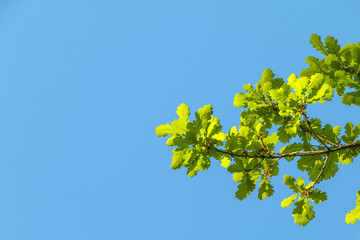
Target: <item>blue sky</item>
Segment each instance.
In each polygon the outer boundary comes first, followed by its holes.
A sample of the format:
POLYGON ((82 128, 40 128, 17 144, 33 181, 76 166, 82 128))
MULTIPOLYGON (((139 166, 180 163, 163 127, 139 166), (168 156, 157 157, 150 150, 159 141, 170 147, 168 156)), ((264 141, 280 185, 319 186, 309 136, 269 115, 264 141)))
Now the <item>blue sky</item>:
MULTIPOLYGON (((277 76, 286 78, 292 73, 297 73, 306 66, 304 60, 308 55, 319 56, 308 42, 311 34, 336 36, 341 44, 360 41, 358 1, 232 1, 80 1, 10 0, 0 2, 0 240, 47 239, 89 240, 96 239, 217 239, 243 238, 292 239, 338 239, 342 237, 357 237, 360 233, 359 224, 345 225, 345 214, 355 206, 356 190, 360 188, 358 176, 359 160, 348 166, 341 166, 336 178, 318 185, 327 192, 330 200, 315 206, 316 218, 305 228, 294 224, 290 209, 282 209, 279 202, 292 193, 282 183, 282 175, 292 172, 295 165, 282 163, 280 175, 272 179, 277 191, 272 198, 259 201, 256 194, 241 202, 235 198, 236 184, 229 173, 215 161, 210 170, 190 179, 183 170, 174 171, 170 169, 171 149, 165 146, 165 139, 156 137, 155 127, 174 120, 177 106, 183 102, 188 104, 193 112, 204 105, 212 104, 226 131, 239 123, 240 110, 232 105, 234 95, 242 90, 242 85, 256 82, 265 68, 271 68, 277 76)), ((360 117, 358 109, 335 103, 316 106, 309 110, 309 115, 321 118, 323 122, 342 126, 349 121, 357 122, 360 117)))

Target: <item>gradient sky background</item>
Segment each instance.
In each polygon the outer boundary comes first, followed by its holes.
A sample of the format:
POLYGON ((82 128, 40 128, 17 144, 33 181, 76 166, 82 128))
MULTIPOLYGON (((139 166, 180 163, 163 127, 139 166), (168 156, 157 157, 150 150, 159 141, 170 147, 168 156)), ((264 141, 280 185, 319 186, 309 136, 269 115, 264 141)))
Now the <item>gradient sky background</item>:
MULTIPOLYGON (((324 37, 330 35, 338 38, 341 44, 360 41, 360 1, 303 0, 299 1, 168 1, 146 1, 142 0, 122 1, 30 0, 0 2, 0 239, 12 240, 173 239, 319 239, 359 238, 360 224, 348 225, 344 222, 346 213, 355 207, 356 190, 360 189, 359 174, 359 158, 350 166, 341 166, 336 178, 320 184, 320 188, 328 193, 328 201, 315 206, 316 217, 306 228, 293 224, 292 208, 282 209, 279 202, 293 193, 282 184, 283 174, 300 174, 292 169, 296 165, 282 161, 280 175, 272 179, 276 189, 275 196, 260 202, 255 194, 241 202, 234 197, 237 185, 219 162, 214 162, 210 170, 190 179, 183 170, 174 171, 170 169, 171 149, 165 146, 165 139, 156 137, 155 127, 174 120, 177 106, 183 102, 188 104, 193 112, 204 105, 213 104, 215 115, 220 118, 225 131, 238 124, 240 111, 232 105, 234 95, 242 90, 242 85, 256 82, 265 68, 271 68, 278 76, 286 78, 306 67, 304 59, 309 55, 320 56, 308 42, 311 34, 316 33, 324 37)), ((309 116, 321 118, 323 122, 343 126, 347 121, 359 122, 360 110, 335 103, 311 107, 309 116)))

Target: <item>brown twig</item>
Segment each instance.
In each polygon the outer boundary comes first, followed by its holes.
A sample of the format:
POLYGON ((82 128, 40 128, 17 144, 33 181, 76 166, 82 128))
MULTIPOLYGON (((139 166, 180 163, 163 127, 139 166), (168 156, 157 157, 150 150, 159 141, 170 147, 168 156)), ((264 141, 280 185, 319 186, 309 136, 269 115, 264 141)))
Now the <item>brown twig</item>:
POLYGON ((333 146, 336 146, 337 147, 341 145, 332 142, 322 137, 314 132, 315 131, 311 132, 308 128, 305 127, 307 126, 301 125, 300 124, 300 128, 305 132, 307 132, 314 135, 315 134, 316 134, 315 136, 319 139, 323 141, 328 143, 329 144, 333 146))
POLYGON ((307 124, 309 128, 310 129, 307 129, 309 133, 313 135, 325 148, 329 150, 330 148, 324 143, 326 142, 334 146, 337 146, 337 144, 331 142, 323 138, 316 133, 315 132, 312 128, 311 126, 311 122, 310 122, 308 117, 304 111, 302 114, 304 117, 304 119, 307 124))
POLYGON ((262 163, 265 159, 266 158, 263 159, 254 166, 254 167, 250 169, 246 169, 243 171, 248 172, 249 172, 253 170, 262 163))
POLYGON ((272 166, 276 164, 281 158, 279 158, 272 163, 273 164, 269 164, 269 166, 272 166))
POLYGON ((310 151, 299 151, 288 153, 276 153, 265 155, 262 154, 258 155, 249 155, 248 153, 238 154, 219 149, 215 147, 214 149, 218 152, 234 157, 252 158, 269 159, 282 158, 287 157, 308 156, 317 155, 328 154, 332 152, 338 151, 351 148, 356 148, 360 147, 360 143, 351 143, 353 144, 341 145, 335 147, 322 150, 310 151))

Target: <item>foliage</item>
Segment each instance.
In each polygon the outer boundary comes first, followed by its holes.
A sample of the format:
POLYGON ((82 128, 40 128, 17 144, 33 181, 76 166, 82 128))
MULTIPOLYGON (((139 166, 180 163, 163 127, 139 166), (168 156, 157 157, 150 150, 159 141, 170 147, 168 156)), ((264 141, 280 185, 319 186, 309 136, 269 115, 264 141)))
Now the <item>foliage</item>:
MULTIPOLYGON (((286 82, 281 78, 275 78, 275 74, 268 68, 263 71, 260 81, 253 86, 249 84, 243 85, 244 91, 235 95, 233 104, 237 107, 243 109, 240 116, 240 127, 233 126, 228 133, 223 133, 219 118, 213 117, 213 110, 211 105, 207 105, 195 112, 195 120, 189 121, 190 110, 186 104, 182 104, 177 108, 178 119, 174 120, 171 124, 161 125, 156 128, 156 134, 163 137, 170 136, 165 145, 174 147, 171 167, 175 169, 186 167, 188 176, 193 177, 200 171, 207 170, 211 164, 210 158, 220 161, 222 166, 232 173, 234 181, 239 183, 234 197, 242 200, 252 193, 259 184, 258 197, 261 200, 274 194, 274 188, 271 183, 271 178, 279 173, 279 160, 296 161, 298 169, 307 173, 310 182, 306 185, 304 178, 284 175, 284 182, 295 194, 284 199, 281 203, 281 207, 288 207, 294 203, 293 216, 296 223, 305 227, 315 216, 312 204, 317 204, 326 200, 328 195, 314 186, 322 181, 327 180, 335 176, 339 169, 339 164, 350 164, 360 151, 360 124, 355 126, 350 122, 346 124, 344 134, 341 134, 341 126, 323 125, 319 119, 309 117, 306 111, 310 104, 323 103, 332 100, 334 94, 340 96, 343 104, 360 106, 360 42, 348 44, 344 47, 339 47, 338 40, 328 36, 323 44, 320 37, 314 34, 310 37, 310 42, 316 50, 320 51, 325 57, 321 59, 309 56, 305 60, 310 66, 301 71, 299 78, 294 74, 290 75, 286 82), (285 145, 279 152, 275 151, 275 146, 281 143, 285 145)), ((346 215, 346 223, 355 223, 360 217, 360 190, 357 195, 356 208, 346 215)))

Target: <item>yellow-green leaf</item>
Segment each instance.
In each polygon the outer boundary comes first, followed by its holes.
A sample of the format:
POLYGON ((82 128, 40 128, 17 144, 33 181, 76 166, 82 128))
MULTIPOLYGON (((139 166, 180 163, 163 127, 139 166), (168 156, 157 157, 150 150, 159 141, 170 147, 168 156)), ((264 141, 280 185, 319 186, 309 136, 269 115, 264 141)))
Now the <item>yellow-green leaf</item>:
POLYGON ((348 224, 355 224, 357 220, 360 220, 360 191, 357 192, 356 208, 351 211, 348 213, 347 214, 345 218, 345 222, 348 224))
POLYGON ((188 106, 185 104, 183 103, 179 105, 176 112, 179 116, 181 118, 188 118, 188 117, 190 114, 190 110, 188 106))
POLYGON ((225 168, 228 168, 230 166, 231 160, 230 158, 226 157, 225 157, 221 159, 221 166, 225 168))
POLYGON ((171 134, 172 132, 172 126, 171 128, 170 124, 165 124, 167 125, 162 125, 158 126, 155 130, 156 134, 160 137, 164 137, 171 134))
POLYGON ((298 196, 300 194, 295 194, 289 197, 284 199, 281 203, 281 207, 285 208, 290 206, 295 200, 298 196))

